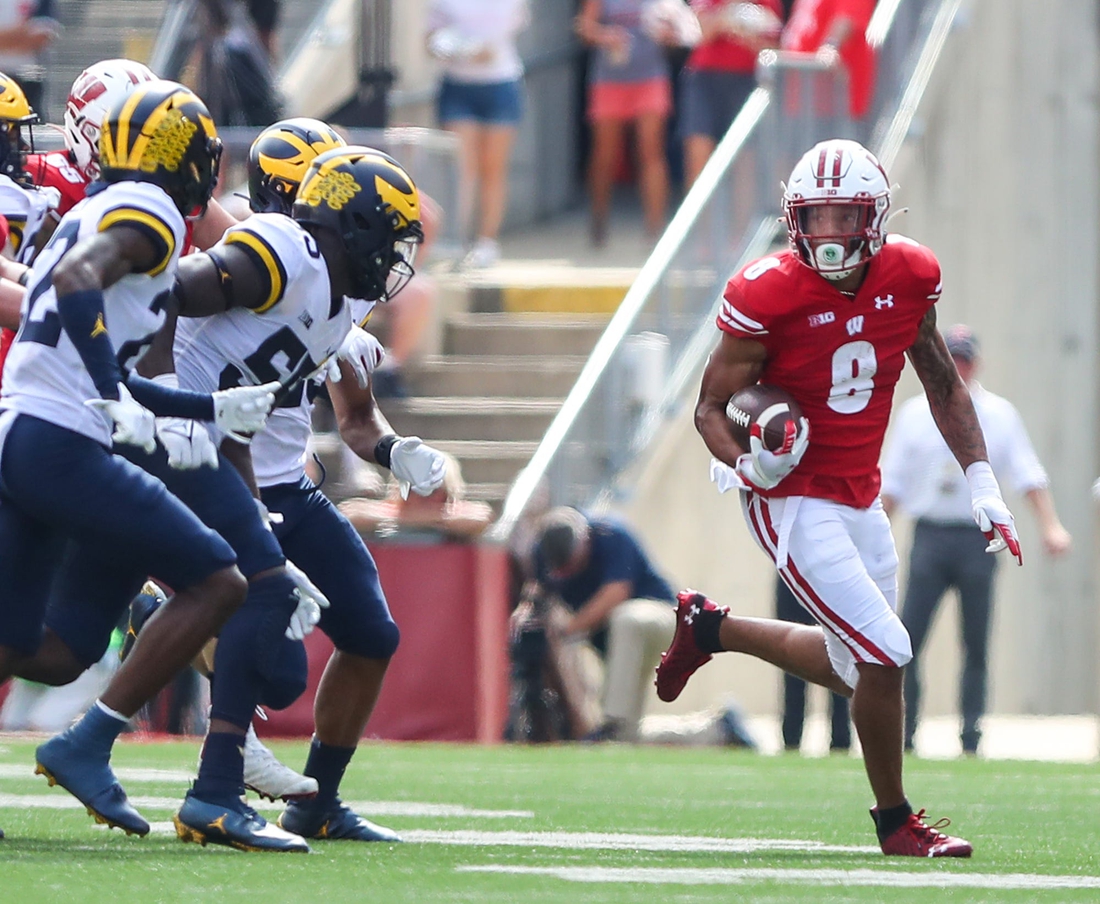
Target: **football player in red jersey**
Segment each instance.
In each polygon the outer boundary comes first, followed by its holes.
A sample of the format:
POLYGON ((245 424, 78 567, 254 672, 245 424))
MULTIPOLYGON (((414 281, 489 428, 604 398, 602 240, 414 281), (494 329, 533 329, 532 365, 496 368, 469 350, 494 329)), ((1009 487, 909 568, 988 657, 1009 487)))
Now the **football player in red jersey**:
POLYGON ((947 823, 927 824, 909 805, 902 783, 902 671, 911 658, 910 638, 897 615, 897 554, 880 498, 879 456, 897 382, 907 354, 926 391, 941 433, 967 475, 975 519, 990 540, 989 553, 1006 548, 1023 563, 1012 517, 1001 497, 971 399, 936 328, 935 303, 941 292, 939 264, 930 250, 909 239, 884 233, 891 200, 888 178, 876 158, 855 141, 829 140, 806 152, 794 169, 782 198, 791 248, 749 264, 730 279, 718 320, 721 337, 707 364, 695 413, 695 425, 713 455, 712 474, 720 488, 738 487, 749 530, 819 627, 738 617, 692 590, 679 594, 677 633, 657 672, 658 695, 665 700, 675 699, 694 670, 720 651, 746 652, 852 699, 852 711, 876 805, 871 812, 884 854, 921 856, 970 856, 971 844, 938 831, 947 823), (790 391, 806 415, 789 452, 739 448, 727 428, 725 409, 731 394, 759 380, 790 391))

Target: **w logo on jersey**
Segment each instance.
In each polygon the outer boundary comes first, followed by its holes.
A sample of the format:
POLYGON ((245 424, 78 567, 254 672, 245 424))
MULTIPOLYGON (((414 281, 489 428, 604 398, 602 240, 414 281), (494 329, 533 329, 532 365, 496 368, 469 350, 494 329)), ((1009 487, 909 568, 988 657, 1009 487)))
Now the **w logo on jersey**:
POLYGON ((858 315, 848 320, 846 324, 846 328, 849 335, 853 336, 863 331, 864 319, 864 315, 858 315))
POLYGON ((845 151, 841 148, 823 148, 819 155, 815 172, 817 188, 825 188, 828 181, 832 188, 840 188, 842 178, 847 168, 845 164, 845 151))

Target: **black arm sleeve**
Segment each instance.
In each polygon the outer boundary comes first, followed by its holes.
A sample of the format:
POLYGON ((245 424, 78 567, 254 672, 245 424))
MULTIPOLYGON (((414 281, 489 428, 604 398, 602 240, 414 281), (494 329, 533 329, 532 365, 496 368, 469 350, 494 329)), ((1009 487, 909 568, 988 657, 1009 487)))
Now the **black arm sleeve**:
POLYGON ((57 299, 58 315, 63 329, 73 343, 101 398, 117 400, 119 396, 117 385, 122 381, 122 374, 113 345, 108 335, 104 319, 103 291, 88 289, 67 294, 57 299))
POLYGON ((135 400, 158 416, 173 417, 210 422, 214 421, 214 407, 212 395, 169 387, 131 372, 125 381, 135 400))

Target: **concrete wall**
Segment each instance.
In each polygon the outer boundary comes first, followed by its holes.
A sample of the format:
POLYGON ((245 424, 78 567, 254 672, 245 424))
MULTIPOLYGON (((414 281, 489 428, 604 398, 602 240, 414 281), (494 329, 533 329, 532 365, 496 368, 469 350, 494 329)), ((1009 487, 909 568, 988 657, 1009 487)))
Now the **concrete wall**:
MULTIPOLYGON (((1095 510, 1088 488, 1098 472, 1097 445, 1098 152, 1097 106, 1098 28, 1096 5, 1072 0, 975 0, 967 5, 919 111, 911 136, 890 175, 900 185, 894 207, 912 207, 891 226, 933 247, 943 264, 945 291, 939 306, 941 325, 965 320, 981 335, 985 360, 983 384, 1017 403, 1051 478, 1057 507, 1077 546, 1071 556, 1055 564, 1042 553, 1035 522, 1024 500, 1008 495, 1023 538, 1026 566, 1020 570, 1005 560, 1000 570, 992 652, 991 711, 1009 713, 1096 713, 1100 699, 1100 619, 1097 608, 1095 510)), ((770 613, 772 569, 746 532, 736 500, 718 496, 705 480, 709 457, 690 424, 689 400, 659 449, 655 451, 625 512, 640 528, 648 546, 678 584, 697 586, 746 615, 770 613)), ((779 699, 776 670, 731 654, 705 667, 676 706, 683 711, 714 702, 730 691, 755 712, 773 712, 779 699)), ((945 607, 925 655, 926 713, 955 712, 958 674, 957 625, 952 606, 945 607)), ((909 369, 898 392, 899 400, 920 391, 909 369)), ((909 545, 909 528, 902 523, 895 532, 904 564, 909 545)))

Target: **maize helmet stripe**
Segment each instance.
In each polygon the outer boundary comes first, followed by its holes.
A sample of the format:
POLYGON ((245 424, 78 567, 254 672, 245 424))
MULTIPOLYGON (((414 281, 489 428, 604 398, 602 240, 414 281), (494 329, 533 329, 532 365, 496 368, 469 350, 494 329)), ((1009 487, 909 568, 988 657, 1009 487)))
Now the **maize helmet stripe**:
POLYGON ((191 125, 190 134, 200 128, 211 138, 216 137, 216 129, 212 120, 206 115, 201 102, 190 90, 169 82, 162 87, 150 82, 151 87, 137 90, 126 98, 120 111, 105 122, 100 141, 100 156, 107 165, 133 170, 153 171, 159 164, 172 172, 177 169, 186 147, 178 135, 166 142, 162 127, 169 120, 186 118, 191 125))
POLYGON ((385 157, 372 155, 373 160, 386 169, 388 177, 375 176, 375 187, 386 206, 403 218, 401 225, 405 226, 420 219, 420 208, 418 191, 408 178, 404 170, 385 157))
POLYGON ((338 172, 338 168, 348 163, 348 157, 334 154, 311 171, 300 186, 298 199, 311 206, 318 207, 323 203, 334 210, 340 210, 361 191, 362 187, 350 173, 338 172))
POLYGON ((14 252, 18 253, 22 245, 26 223, 26 217, 19 217, 15 215, 7 215, 10 241, 14 252))
POLYGON ((266 297, 261 305, 251 309, 256 313, 263 313, 269 310, 281 300, 285 291, 287 276, 284 266, 272 247, 264 238, 246 227, 231 231, 225 238, 225 244, 238 246, 252 259, 259 272, 266 277, 266 297))
POLYGON ((136 229, 148 237, 153 244, 156 252, 156 262, 153 267, 143 272, 151 276, 156 276, 163 272, 170 263, 175 247, 175 237, 170 227, 160 218, 147 211, 131 207, 121 206, 108 211, 101 219, 98 226, 98 231, 103 232, 114 226, 124 226, 136 229))
POLYGON ((22 124, 37 122, 39 118, 30 105, 23 90, 15 80, 4 73, 0 73, 0 121, 22 124))
POLYGON ((315 157, 326 150, 339 145, 331 145, 321 142, 309 142, 296 134, 285 132, 278 136, 280 141, 266 142, 264 146, 258 149, 258 162, 261 168, 266 174, 295 183, 300 182, 305 170, 315 157), (283 156, 279 156, 279 151, 287 152, 283 156))

